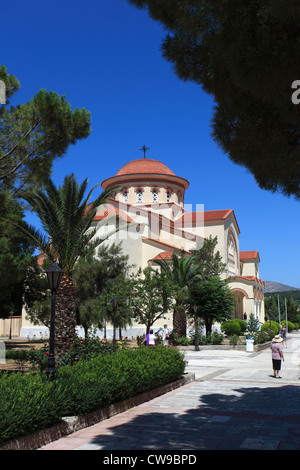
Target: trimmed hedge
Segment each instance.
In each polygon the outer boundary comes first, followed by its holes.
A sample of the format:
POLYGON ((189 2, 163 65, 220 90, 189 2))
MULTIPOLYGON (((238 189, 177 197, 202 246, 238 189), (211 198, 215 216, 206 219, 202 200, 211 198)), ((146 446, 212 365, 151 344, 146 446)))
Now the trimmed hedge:
POLYGON ((279 334, 281 326, 280 328, 280 324, 275 321, 271 321, 267 320, 261 327, 261 331, 266 331, 270 329, 274 331, 275 335, 279 334))
POLYGON ((227 336, 240 335, 241 333, 241 327, 240 322, 236 319, 230 321, 222 323, 221 326, 221 331, 224 331, 227 336))
POLYGON ((3 374, 0 378, 0 443, 11 439, 37 431, 59 422, 61 417, 67 416, 82 415, 101 407, 105 406, 166 384, 180 377, 184 372, 186 363, 183 354, 174 348, 158 347, 126 350, 122 350, 110 355, 101 356, 90 360, 80 361, 72 366, 68 365, 59 368, 54 382, 49 382, 44 374, 3 374))

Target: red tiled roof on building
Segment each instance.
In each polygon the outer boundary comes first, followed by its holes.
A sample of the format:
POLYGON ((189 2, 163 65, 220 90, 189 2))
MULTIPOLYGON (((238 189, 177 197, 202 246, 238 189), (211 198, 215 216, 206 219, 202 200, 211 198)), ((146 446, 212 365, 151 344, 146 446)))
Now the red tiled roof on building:
POLYGON ((109 206, 105 206, 105 208, 98 210, 94 218, 94 221, 101 221, 109 217, 115 216, 128 223, 132 223, 133 221, 127 214, 119 209, 119 208, 112 205, 107 205, 109 206))
POLYGON ((256 259, 259 256, 258 251, 240 251, 240 259, 242 262, 244 261, 256 259))
POLYGON ((235 275, 237 276, 231 276, 227 279, 231 279, 232 277, 233 281, 235 279, 239 279, 249 281, 255 281, 264 285, 264 281, 263 281, 260 279, 254 276, 241 276, 235 275))
POLYGON ((153 258, 149 261, 162 260, 160 259, 166 260, 170 260, 172 259, 173 251, 165 251, 158 254, 153 258))
POLYGON ((176 222, 193 223, 194 223, 202 219, 205 222, 224 220, 229 216, 229 214, 233 212, 230 208, 229 210, 216 210, 212 211, 196 212, 187 212, 182 215, 180 219, 176 220, 176 222))
POLYGON ((180 218, 175 221, 175 225, 187 226, 190 224, 194 226, 202 223, 207 224, 224 220, 226 220, 229 215, 232 214, 236 223, 239 232, 240 231, 238 226, 234 212, 232 209, 226 209, 224 210, 217 210, 198 212, 187 212, 183 214, 180 218))

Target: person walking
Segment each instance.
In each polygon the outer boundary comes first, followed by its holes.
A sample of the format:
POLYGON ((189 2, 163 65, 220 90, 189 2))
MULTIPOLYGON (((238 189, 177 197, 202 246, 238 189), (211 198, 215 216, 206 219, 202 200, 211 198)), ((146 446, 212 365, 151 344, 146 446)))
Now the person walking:
POLYGON ((283 348, 285 344, 286 349, 287 347, 287 329, 285 325, 285 323, 283 323, 281 327, 280 334, 281 337, 283 341, 283 348))
POLYGON ((165 324, 163 330, 163 345, 169 345, 169 331, 167 325, 168 324, 165 324))
POLYGON ((153 329, 150 329, 150 331, 146 336, 142 342, 142 345, 145 341, 147 342, 147 346, 155 346, 155 342, 157 339, 157 335, 156 337, 153 333, 153 329))
POLYGON ((281 344, 283 340, 279 333, 272 340, 270 348, 272 352, 272 361, 274 376, 274 378, 282 378, 279 376, 279 372, 281 369, 281 361, 284 361, 284 357, 282 351, 282 344, 281 344))

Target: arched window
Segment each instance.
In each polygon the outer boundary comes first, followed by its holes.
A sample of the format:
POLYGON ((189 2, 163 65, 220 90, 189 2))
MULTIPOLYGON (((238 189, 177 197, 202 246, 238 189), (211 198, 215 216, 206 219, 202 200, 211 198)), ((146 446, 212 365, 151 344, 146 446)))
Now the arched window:
POLYGON ((123 202, 126 203, 128 202, 128 192, 129 191, 125 190, 123 192, 123 202))
POLYGON ((237 253, 235 240, 231 232, 228 237, 227 248, 227 260, 228 264, 227 269, 228 267, 228 271, 232 276, 232 274, 236 274, 237 264, 237 253))
POLYGON ((143 201, 143 193, 141 189, 138 189, 136 195, 137 193, 137 199, 136 199, 138 203, 144 202, 143 201))
POLYGON ((167 203, 171 202, 171 191, 169 190, 168 189, 166 193, 167 203))
POLYGON ((153 202, 157 203, 158 201, 158 192, 155 188, 152 192, 152 202, 153 202))

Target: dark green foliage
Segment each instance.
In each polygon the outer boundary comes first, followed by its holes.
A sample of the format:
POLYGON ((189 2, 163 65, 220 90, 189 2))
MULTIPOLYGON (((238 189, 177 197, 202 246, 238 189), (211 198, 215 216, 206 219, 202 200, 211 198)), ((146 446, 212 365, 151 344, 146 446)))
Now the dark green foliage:
POLYGON ((164 260, 157 260, 154 262, 161 267, 162 272, 166 273, 168 280, 174 285, 173 296, 175 300, 175 304, 173 318, 173 329, 176 334, 181 337, 186 335, 186 311, 188 306, 190 305, 191 291, 193 285, 202 279, 201 270, 201 265, 196 262, 196 257, 193 255, 187 257, 184 253, 177 252, 173 252, 172 257, 172 263, 170 264, 164 260))
POLYGON ((221 330, 224 331, 227 336, 240 335, 241 333, 241 327, 238 321, 234 320, 226 322, 225 322, 221 324, 221 330))
POLYGON ((222 262, 222 257, 219 251, 215 251, 218 244, 218 238, 210 236, 204 240, 203 245, 200 249, 190 250, 195 257, 195 262, 201 265, 201 273, 203 278, 206 278, 210 276, 218 276, 224 272, 226 264, 222 262))
POLYGON ((243 334, 245 332, 247 328, 247 324, 244 320, 240 319, 235 319, 235 321, 239 323, 241 330, 241 334, 243 334))
POLYGON ((299 54, 299 42, 300 4, 295 0, 267 0, 263 1, 235 0, 230 1, 208 0, 182 0, 178 2, 171 0, 127 0, 139 8, 145 8, 153 19, 161 23, 169 31, 162 44, 162 53, 164 58, 173 64, 175 72, 180 79, 193 81, 214 97, 216 104, 212 121, 212 136, 232 161, 247 168, 254 176, 260 187, 272 191, 277 191, 300 198, 300 166, 299 127, 300 107, 292 103, 292 83, 300 78, 297 58, 299 54))
POLYGON ((275 335, 277 335, 280 331, 280 326, 278 322, 274 321, 266 321, 261 327, 261 331, 265 331, 270 329, 274 331, 275 335))
POLYGON ((149 268, 145 268, 142 273, 140 270, 133 286, 131 301, 135 318, 141 324, 146 325, 146 332, 148 333, 151 327, 156 321, 165 317, 165 315, 171 307, 172 296, 174 292, 174 287, 169 276, 168 275, 165 270, 159 271, 149 268))
POLYGON ((72 277, 79 259, 84 257, 91 253, 103 242, 103 238, 96 237, 97 229, 92 227, 97 208, 105 202, 115 187, 103 192, 92 203, 88 203, 90 196, 97 185, 86 194, 88 183, 87 177, 80 185, 74 174, 66 175, 62 185, 57 188, 49 177, 44 189, 36 191, 34 195, 25 198, 40 220, 45 234, 23 220, 18 226, 22 233, 31 240, 33 244, 44 252, 50 261, 57 259, 59 265, 63 272, 57 291, 56 302, 56 325, 55 346, 58 353, 70 345, 75 335, 76 317, 76 307, 75 288, 72 277))
POLYGON ((64 416, 80 415, 166 384, 180 377, 185 369, 184 355, 174 348, 158 347, 127 350, 119 351, 113 354, 107 354, 85 361, 80 361, 72 366, 65 366, 58 369, 56 381, 52 382, 47 381, 45 375, 37 374, 23 374, 1 375, 0 380, 0 442, 28 434, 56 423, 64 416))
MULTIPOLYGON (((86 110, 77 108, 73 111, 65 96, 60 96, 52 91, 40 90, 30 101, 15 107, 2 106, 0 114, 0 189, 11 191, 19 197, 30 194, 34 189, 41 186, 44 181, 50 175, 53 159, 64 156, 70 144, 75 144, 78 139, 86 138, 90 133, 90 113, 86 110)), ((8 97, 12 96, 18 89, 20 85, 15 77, 7 73, 6 67, 0 66, 0 79, 6 83, 8 97)))
POLYGON ((181 376, 184 371, 185 362, 181 353, 174 349, 161 347, 163 348, 144 348, 137 350, 120 351, 112 355, 107 355, 87 361, 80 362, 72 367, 68 366, 61 369, 57 379, 66 385, 65 394, 68 398, 65 411, 66 415, 80 415, 96 408, 110 404, 152 389, 167 383, 181 376))
POLYGON ((265 310, 267 318, 273 320, 279 320, 278 303, 278 294, 279 296, 280 320, 282 322, 286 320, 286 312, 287 310, 287 316, 288 320, 292 322, 296 321, 297 316, 300 312, 299 306, 297 300, 297 291, 293 292, 289 292, 274 294, 265 298, 265 310), (285 305, 287 307, 285 312, 285 305), (293 298, 295 294, 295 299, 293 298))
POLYGON ((57 399, 61 390, 52 383, 46 380, 46 377, 38 374, 34 375, 23 375, 17 372, 16 374, 4 375, 0 376, 0 442, 31 433, 44 428, 58 422, 63 413, 62 402, 57 399))
POLYGON ((97 250, 96 257, 92 254, 78 261, 74 275, 74 281, 76 289, 77 323, 83 326, 86 336, 89 328, 93 327, 103 328, 108 321, 113 322, 113 312, 111 301, 114 294, 118 299, 118 306, 115 321, 116 327, 126 327, 131 322, 131 310, 128 300, 130 297, 132 285, 132 278, 129 277, 129 271, 132 266, 128 264, 128 256, 123 254, 121 245, 112 244, 111 246, 101 245, 97 250))
POLYGON ((195 286, 192 292, 192 300, 198 306, 197 315, 199 318, 204 320, 206 329, 206 334, 210 334, 212 329, 213 322, 223 322, 230 319, 232 317, 234 301, 233 296, 226 282, 215 276, 212 276, 195 286))
POLYGON ((259 330, 261 331, 256 332, 255 331, 253 335, 254 339, 254 344, 264 344, 264 343, 272 341, 272 340, 276 334, 273 329, 267 328, 263 329, 259 330))
POLYGON ((247 325, 248 325, 248 329, 250 332, 254 332, 259 330, 260 326, 260 323, 258 319, 256 319, 253 313, 251 313, 247 325))
POLYGON ((8 316, 11 311, 15 314, 21 314, 24 297, 26 293, 26 300, 29 300, 30 294, 26 288, 24 281, 28 274, 29 266, 33 271, 37 267, 36 263, 32 258, 34 247, 29 238, 23 236, 21 232, 15 229, 15 224, 20 223, 24 214, 21 205, 7 192, 0 192, 0 316, 8 316))
POLYGON ((62 185, 57 188, 49 177, 45 184, 45 189, 36 191, 34 195, 26 198, 32 209, 38 216, 41 222, 43 228, 47 235, 46 236, 24 221, 19 225, 22 232, 27 236, 52 259, 57 258, 60 266, 66 275, 71 275, 75 269, 76 263, 80 257, 85 256, 90 253, 103 241, 99 238, 91 243, 92 239, 96 233, 96 228, 89 230, 94 218, 98 206, 105 203, 107 198, 111 194, 112 190, 104 191, 95 199, 93 203, 88 203, 92 193, 97 185, 86 194, 88 183, 87 177, 80 185, 73 173, 65 177, 62 185), (51 244, 48 243, 51 238, 51 244))
POLYGON ((0 69, 0 79, 6 84, 6 104, 0 107, 0 280, 0 314, 7 315, 11 310, 16 314, 21 314, 23 299, 28 307, 33 305, 35 293, 37 300, 41 300, 34 281, 38 271, 36 262, 30 258, 37 243, 17 228, 21 223, 25 210, 29 207, 24 204, 24 198, 32 196, 37 189, 41 189, 50 175, 53 161, 65 154, 69 146, 75 144, 79 139, 86 138, 90 132, 90 113, 84 109, 77 109, 73 111, 65 96, 60 96, 52 91, 41 90, 28 102, 15 107, 9 106, 10 98, 20 89, 20 84, 16 77, 7 72, 6 67, 2 65, 0 69), (30 279, 25 279, 27 273, 30 279))

